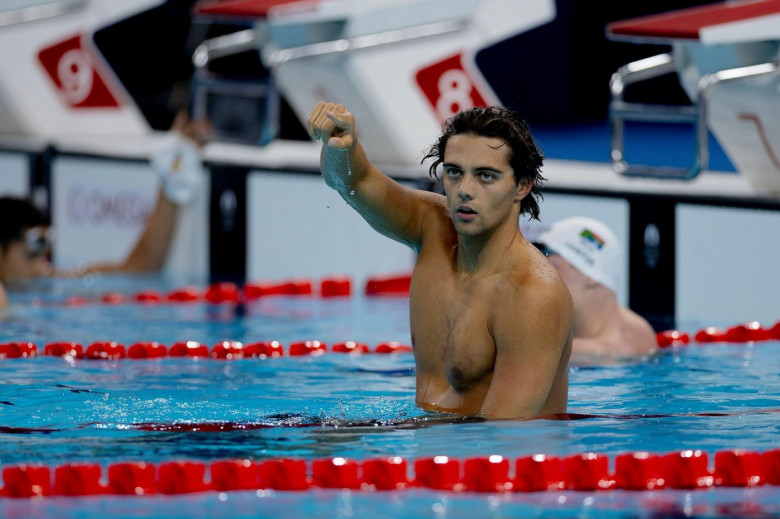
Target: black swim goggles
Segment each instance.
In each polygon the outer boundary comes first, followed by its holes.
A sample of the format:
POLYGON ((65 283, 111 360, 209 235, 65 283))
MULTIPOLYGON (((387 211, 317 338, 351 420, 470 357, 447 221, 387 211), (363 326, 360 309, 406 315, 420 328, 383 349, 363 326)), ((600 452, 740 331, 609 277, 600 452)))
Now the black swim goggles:
POLYGON ((34 259, 46 255, 51 251, 54 234, 52 229, 44 227, 32 227, 24 232, 23 237, 26 244, 28 259, 34 259))

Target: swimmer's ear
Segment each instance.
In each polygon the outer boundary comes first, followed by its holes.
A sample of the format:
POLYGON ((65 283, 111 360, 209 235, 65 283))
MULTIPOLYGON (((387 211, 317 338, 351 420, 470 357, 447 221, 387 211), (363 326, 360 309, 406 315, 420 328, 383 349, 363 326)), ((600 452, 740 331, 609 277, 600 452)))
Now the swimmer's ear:
POLYGON ((516 190, 515 201, 518 202, 522 201, 531 191, 534 185, 534 181, 529 179, 519 181, 516 190))

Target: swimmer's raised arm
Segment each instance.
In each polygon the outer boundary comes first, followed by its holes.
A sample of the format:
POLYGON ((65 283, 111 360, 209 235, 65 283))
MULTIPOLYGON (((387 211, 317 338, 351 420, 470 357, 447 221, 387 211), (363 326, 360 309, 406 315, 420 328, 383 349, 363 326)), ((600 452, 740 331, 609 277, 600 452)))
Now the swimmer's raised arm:
POLYGON ((388 177, 370 162, 358 139, 354 115, 341 104, 319 102, 312 111, 307 122, 309 134, 315 139, 322 142, 321 163, 322 173, 327 185, 339 192, 348 204, 357 210, 372 227, 384 235, 418 249, 422 240, 424 215, 435 212, 441 214, 445 203, 442 196, 431 193, 407 188, 388 177))

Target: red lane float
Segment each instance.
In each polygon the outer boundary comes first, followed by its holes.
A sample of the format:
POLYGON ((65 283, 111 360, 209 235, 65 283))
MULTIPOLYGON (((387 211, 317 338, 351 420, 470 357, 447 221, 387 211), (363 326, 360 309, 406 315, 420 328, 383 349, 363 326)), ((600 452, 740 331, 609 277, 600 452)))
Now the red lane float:
POLYGON ((196 341, 181 341, 173 344, 168 351, 168 355, 171 357, 181 357, 204 358, 209 356, 209 351, 207 346, 196 341))
MULTIPOLYGON (((46 356, 70 357, 80 359, 85 358, 93 360, 146 359, 158 359, 168 357, 209 358, 223 360, 235 360, 247 358, 264 359, 279 357, 286 355, 284 345, 278 341, 262 341, 246 344, 237 341, 225 340, 217 343, 210 348, 206 345, 196 341, 179 341, 169 347, 154 341, 137 342, 127 347, 117 342, 101 341, 90 344, 85 351, 83 345, 75 342, 60 341, 45 344, 43 351, 46 356)), ((327 352, 353 354, 377 353, 381 354, 408 353, 413 351, 411 346, 395 341, 378 343, 373 350, 365 343, 354 341, 345 341, 334 344, 329 351, 326 343, 316 340, 294 342, 290 344, 287 353, 291 356, 321 355, 327 352)), ((0 358, 14 358, 35 357, 38 350, 36 344, 29 342, 10 342, 0 344, 0 358)))
POLYGON ((685 345, 690 344, 690 338, 689 334, 675 330, 660 331, 656 336, 656 340, 659 347, 664 348, 672 346, 685 345))
POLYGON ((165 296, 165 300, 169 302, 183 303, 194 302, 201 300, 201 293, 197 288, 189 286, 187 287, 182 287, 172 291, 165 296))
POLYGON ((116 305, 121 304, 125 302, 125 297, 121 293, 115 292, 111 292, 102 295, 100 299, 102 303, 109 305, 116 305))
POLYGON ((238 341, 229 341, 225 340, 218 343, 213 346, 211 352, 211 357, 215 359, 240 359, 244 357, 243 348, 243 344, 238 341))
POLYGON ((408 297, 410 292, 411 277, 410 273, 401 275, 385 277, 374 277, 367 279, 364 293, 369 296, 385 296, 408 297))
POLYGON ((668 484, 665 476, 668 472, 668 467, 665 466, 665 461, 661 456, 647 452, 636 452, 615 456, 615 478, 617 487, 629 490, 652 490, 665 488, 668 484))
POLYGON ((108 484, 106 489, 107 493, 121 495, 147 495, 156 493, 157 489, 156 480, 156 466, 142 462, 125 462, 112 464, 108 468, 108 484))
MULTIPOLYGON (((693 336, 693 341, 701 344, 714 343, 723 343, 738 344, 780 340, 780 321, 768 328, 763 327, 758 321, 736 324, 726 329, 715 327, 708 327, 698 330, 693 336)), ((691 343, 691 336, 687 333, 674 330, 668 330, 657 333, 656 340, 659 347, 663 348, 687 345, 691 343)))
POLYGON ((8 343, 0 344, 0 358, 24 358, 37 356, 37 347, 34 343, 28 342, 12 342, 8 343))
POLYGON ((44 355, 49 356, 67 356, 75 358, 83 358, 84 354, 82 344, 74 342, 55 342, 53 343, 49 343, 44 346, 44 355))
POLYGON ((326 459, 317 459, 312 462, 312 485, 324 488, 351 489, 361 489, 362 482, 359 476, 359 466, 358 462, 341 457, 335 457, 326 459))
POLYGON ((615 480, 611 475, 608 467, 609 461, 607 456, 594 453, 584 453, 582 454, 565 457, 562 461, 563 480, 567 482, 567 488, 571 490, 580 490, 584 491, 605 490, 615 487, 615 480))
POLYGON ((299 459, 277 459, 261 462, 258 466, 258 482, 260 488, 264 488, 276 490, 305 490, 309 488, 310 484, 307 474, 307 465, 305 460, 299 459))
POLYGON ((368 345, 364 343, 360 343, 353 341, 347 341, 334 344, 331 348, 331 351, 335 353, 343 353, 356 354, 369 353, 370 351, 368 345))
POLYGON ((414 485, 439 490, 455 491, 462 490, 465 486, 461 483, 460 472, 460 460, 444 456, 435 456, 415 460, 413 467, 415 474, 414 485))
POLYGON ((324 279, 320 282, 320 294, 323 298, 346 297, 352 296, 351 280, 347 277, 333 277, 324 279))
POLYGON ((40 465, 17 465, 4 468, 2 473, 3 485, 2 491, 4 496, 11 497, 37 497, 47 496, 51 494, 51 476, 49 467, 40 465))
POLYGON ((566 483, 563 477, 561 460, 558 457, 541 454, 531 456, 518 458, 515 464, 515 472, 514 489, 518 491, 546 491, 561 490, 566 487, 566 483))
POLYGON ((764 464, 760 453, 742 450, 735 450, 731 451, 723 451, 715 453, 713 474, 715 486, 747 487, 760 486, 767 482, 767 471, 769 464, 764 464))
POLYGON ((289 346, 289 356, 320 355, 327 352, 327 344, 317 340, 310 340, 308 341, 303 341, 291 343, 289 346))
POLYGON ((126 357, 126 353, 125 346, 116 342, 106 341, 102 342, 94 342, 87 347, 84 358, 96 360, 118 360, 126 357))
POLYGON ((310 280, 302 279, 294 279, 289 281, 277 282, 256 282, 246 283, 243 288, 244 297, 249 301, 265 297, 274 296, 310 296, 313 294, 312 283, 310 280))
MULTIPOLYGON (((82 344, 71 342, 53 342, 45 345, 43 354, 47 356, 69 356, 75 358, 102 359, 115 360, 127 357, 135 359, 148 359, 167 357, 211 357, 216 359, 265 358, 279 357, 285 354, 283 346, 277 341, 258 342, 247 345, 234 341, 222 341, 211 348, 193 341, 174 343, 168 352, 163 345, 153 342, 140 342, 133 345, 126 352, 124 346, 115 342, 94 342, 84 352, 82 344)), ((659 348, 686 346, 694 342, 702 344, 712 343, 745 344, 780 340, 780 321, 769 328, 762 327, 758 322, 743 323, 724 329, 713 327, 704 328, 695 333, 692 340, 688 333, 672 330, 660 332, 655 336, 659 348)), ((337 353, 370 353, 384 354, 413 352, 412 346, 395 341, 378 343, 373 351, 364 343, 349 341, 335 343, 330 350, 324 342, 312 340, 290 343, 289 356, 319 355, 329 351, 337 353)), ((0 359, 34 357, 38 354, 37 346, 30 342, 10 342, 0 344, 0 359)))
POLYGON ((206 291, 204 297, 209 303, 216 304, 238 304, 241 299, 239 290, 235 283, 228 282, 221 282, 211 284, 206 291))
POLYGON ((279 357, 284 356, 284 352, 283 345, 278 341, 264 341, 250 344, 245 347, 245 357, 262 358, 260 359, 279 357))
POLYGON ((735 325, 727 329, 725 335, 725 339, 729 342, 738 343, 764 341, 774 339, 770 330, 763 328, 759 322, 752 322, 735 325))
POLYGON ((404 343, 394 342, 384 342, 377 345, 375 349, 375 353, 383 354, 400 353, 409 353, 413 352, 412 346, 403 344, 404 343))
POLYGON ((666 475, 669 482, 669 487, 677 489, 687 489, 706 488, 712 486, 714 479, 708 467, 708 457, 706 453, 700 450, 685 450, 682 451, 664 455, 665 467, 669 467, 666 475))
POLYGON ((370 489, 377 490, 397 490, 404 489, 410 486, 408 475, 408 466, 406 460, 397 456, 364 460, 362 464, 363 481, 365 486, 370 489))
POLYGON ((143 359, 162 358, 167 356, 168 354, 166 347, 160 343, 154 342, 139 342, 130 346, 127 350, 127 357, 133 359, 143 359))
POLYGON ((145 290, 136 293, 132 297, 133 300, 139 303, 148 304, 154 304, 159 303, 164 299, 158 290, 145 290))
POLYGON ((258 469, 257 464, 250 460, 228 460, 212 462, 210 466, 211 482, 213 489, 219 491, 244 490, 254 490, 260 488, 258 469))
POLYGON ((165 494, 178 494, 200 492, 211 489, 204 481, 206 469, 205 464, 200 462, 176 461, 163 463, 158 467, 157 488, 158 492, 165 494))
POLYGON ((668 488, 689 490, 716 487, 754 487, 762 485, 779 485, 778 468, 780 448, 765 452, 730 450, 715 452, 713 469, 708 466, 708 455, 700 450, 686 450, 664 454, 641 452, 619 454, 614 459, 614 473, 609 471, 608 455, 596 453, 581 453, 560 458, 541 454, 519 458, 514 462, 500 455, 472 457, 462 461, 445 455, 418 459, 413 462, 414 476, 409 476, 407 461, 400 457, 371 458, 361 461, 342 457, 320 458, 308 462, 302 459, 284 458, 255 461, 246 459, 216 460, 209 463, 194 461, 169 461, 157 465, 141 462, 122 462, 108 465, 107 481, 103 484, 101 465, 94 463, 68 463, 53 467, 23 464, 4 467, 2 471, 3 486, 0 495, 11 498, 58 496, 180 494, 209 491, 242 491, 266 489, 285 491, 301 491, 314 488, 384 491, 423 488, 439 491, 499 492, 578 491, 592 492, 614 489, 647 491, 668 488))
POLYGON ((102 470, 100 465, 92 463, 71 463, 56 467, 54 471, 54 487, 53 494, 63 496, 81 496, 103 494, 105 489, 100 483, 100 479, 102 470))
POLYGON ((463 482, 466 490, 481 492, 500 492, 512 490, 513 486, 509 473, 510 464, 509 460, 499 455, 493 455, 486 457, 472 458, 465 460, 463 482))

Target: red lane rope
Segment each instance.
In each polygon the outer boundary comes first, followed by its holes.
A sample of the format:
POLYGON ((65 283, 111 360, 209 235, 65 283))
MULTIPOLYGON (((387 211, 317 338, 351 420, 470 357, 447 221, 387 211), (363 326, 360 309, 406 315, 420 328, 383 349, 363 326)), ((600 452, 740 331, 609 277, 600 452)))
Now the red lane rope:
MULTIPOLYGON (((174 343, 170 348, 157 342, 138 342, 128 346, 112 341, 100 341, 89 344, 85 349, 81 343, 64 341, 48 343, 43 347, 43 356, 68 356, 76 358, 115 360, 127 358, 140 359, 175 357, 208 358, 227 360, 247 358, 272 358, 286 355, 293 356, 319 355, 330 352, 335 353, 357 354, 374 353, 380 354, 409 353, 413 351, 412 346, 395 341, 382 342, 371 348, 365 343, 350 341, 335 343, 329 348, 326 343, 316 340, 309 340, 290 343, 287 349, 278 341, 264 341, 245 344, 239 341, 225 340, 217 343, 211 347, 195 341, 183 341, 174 343)), ((693 334, 676 330, 669 330, 657 333, 656 338, 659 348, 677 348, 695 343, 702 344, 727 343, 732 344, 749 344, 780 340, 780 321, 769 327, 764 327, 757 321, 734 325, 725 329, 713 327, 704 328, 693 334)), ((0 343, 0 358, 20 358, 35 357, 40 354, 36 343, 20 341, 0 343)))
POLYGON ((700 344, 717 343, 750 343, 780 340, 780 320, 770 327, 765 327, 758 321, 736 324, 725 329, 716 327, 708 327, 701 329, 693 334, 676 330, 670 330, 659 332, 655 337, 660 348, 685 346, 695 342, 700 344))
MULTIPOLYGON (((354 341, 347 341, 336 343, 329 348, 325 342, 314 340, 293 342, 286 348, 278 341, 266 341, 244 344, 238 341, 225 340, 217 343, 210 348, 206 345, 195 341, 175 342, 170 348, 157 342, 137 342, 127 347, 121 343, 109 341, 100 341, 89 344, 86 348, 79 342, 57 342, 47 343, 43 349, 43 356, 66 356, 79 359, 106 360, 133 359, 148 359, 170 357, 206 358, 222 360, 234 360, 250 358, 263 359, 285 356, 314 356, 326 353, 357 354, 387 354, 412 353, 412 346, 395 341, 381 342, 372 349, 368 344, 354 341)), ((27 358, 40 356, 38 346, 31 342, 10 342, 0 344, 0 358, 27 358)))
MULTIPOLYGON (((190 286, 179 288, 167 293, 154 290, 143 290, 130 295, 114 292, 106 293, 95 299, 78 296, 67 298, 63 304, 67 306, 80 306, 99 303, 113 305, 129 303, 150 304, 165 304, 208 303, 216 305, 239 305, 274 296, 287 296, 310 297, 317 295, 323 298, 349 297, 352 293, 352 282, 347 276, 326 277, 320 281, 318 290, 313 289, 316 283, 306 278, 297 278, 280 281, 261 281, 245 283, 242 287, 230 282, 211 283, 205 290, 190 286)), ((780 340, 780 320, 766 328, 758 320, 735 325, 725 329, 714 327, 703 328, 693 333, 677 330, 665 330, 656 334, 656 341, 660 348, 685 346, 695 342, 700 344, 711 343, 750 343, 780 340)), ((408 297, 411 281, 410 273, 390 276, 368 278, 363 292, 369 296, 395 296, 408 297)), ((42 305, 51 303, 35 302, 42 305)))
POLYGON ((684 450, 668 453, 635 452, 616 455, 611 461, 608 455, 590 452, 560 457, 541 454, 510 459, 499 455, 472 457, 463 460, 446 456, 432 456, 408 461, 398 456, 365 459, 361 461, 342 457, 323 458, 311 460, 284 458, 263 460, 171 461, 155 464, 144 462, 124 462, 109 464, 104 474, 102 465, 95 463, 68 463, 55 466, 25 464, 5 466, 2 471, 3 486, 0 495, 10 498, 56 496, 179 494, 210 491, 271 490, 302 491, 314 488, 366 490, 402 490, 412 488, 425 488, 439 491, 508 492, 623 490, 700 489, 715 487, 754 487, 762 485, 780 485, 780 449, 761 452, 736 449, 715 452, 712 466, 707 453, 701 450, 684 450))
MULTIPOLYGON (((154 289, 141 290, 132 294, 125 294, 118 292, 108 292, 96 297, 75 296, 65 299, 63 303, 55 303, 38 301, 34 304, 42 305, 63 304, 67 306, 81 306, 95 304, 117 305, 131 303, 152 305, 157 304, 173 304, 204 303, 234 305, 249 303, 265 298, 277 296, 340 298, 352 296, 352 282, 349 277, 341 276, 322 278, 319 282, 304 278, 296 278, 278 281, 265 281, 247 282, 241 287, 231 282, 212 283, 204 289, 193 286, 184 286, 165 293, 154 289)), ((392 276, 372 277, 367 280, 363 293, 368 296, 377 297, 408 297, 411 281, 410 273, 392 276)))

